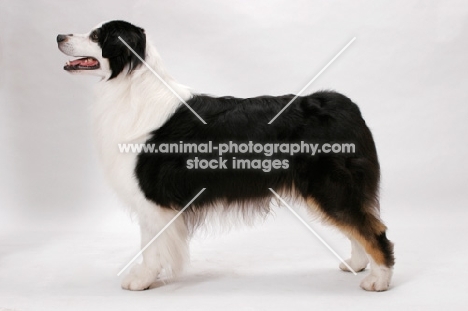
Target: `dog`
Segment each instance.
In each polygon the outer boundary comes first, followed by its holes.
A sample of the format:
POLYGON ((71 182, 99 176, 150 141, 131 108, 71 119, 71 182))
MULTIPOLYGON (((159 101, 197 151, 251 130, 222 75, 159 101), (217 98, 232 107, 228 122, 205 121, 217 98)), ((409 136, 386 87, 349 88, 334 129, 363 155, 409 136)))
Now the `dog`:
POLYGON ((142 263, 134 265, 122 281, 122 288, 130 290, 144 290, 163 275, 178 276, 189 258, 189 240, 194 231, 214 215, 221 221, 233 213, 247 223, 255 217, 269 213, 273 192, 292 197, 304 203, 311 212, 318 213, 326 223, 336 227, 350 239, 352 248, 351 257, 339 266, 343 271, 363 271, 370 262, 370 274, 361 281, 361 288, 370 291, 384 291, 389 288, 394 264, 393 243, 386 238, 387 228, 380 218, 379 191, 380 169, 374 140, 357 106, 348 97, 332 91, 322 91, 299 97, 288 107, 293 95, 256 97, 252 98, 218 97, 195 93, 177 82, 165 71, 155 47, 147 41, 145 30, 126 21, 111 21, 100 24, 86 34, 61 34, 57 36, 58 48, 65 54, 77 58, 66 63, 63 69, 73 74, 90 74, 102 77, 97 86, 97 100, 92 109, 94 133, 97 147, 106 177, 117 194, 136 216, 141 230, 141 247, 147 245, 171 220, 175 219, 165 231, 144 250, 142 263), (190 153, 141 152, 133 153, 121 152, 117 146, 122 143, 160 146, 186 143, 197 144, 262 144, 278 145, 300 141, 324 143, 343 142, 351 143, 356 147, 354 153, 318 153, 314 155, 282 153, 274 154, 278 161, 275 169, 265 171, 270 155, 229 150, 227 158, 234 163, 228 168, 194 168, 194 159, 214 164, 219 155, 200 150, 190 153), (253 165, 235 169, 234 167, 239 156, 253 165), (179 217, 175 217, 196 194, 200 194, 179 217), (288 108, 273 121, 269 123, 284 107, 288 108))

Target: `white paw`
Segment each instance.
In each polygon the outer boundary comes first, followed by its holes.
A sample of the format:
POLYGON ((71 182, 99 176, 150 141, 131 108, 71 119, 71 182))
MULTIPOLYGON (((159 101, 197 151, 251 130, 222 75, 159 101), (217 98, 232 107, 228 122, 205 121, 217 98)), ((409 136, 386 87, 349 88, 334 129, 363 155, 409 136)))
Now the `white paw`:
POLYGON ((371 274, 364 278, 360 285, 364 290, 371 291, 385 291, 389 289, 392 274, 392 270, 388 268, 382 268, 377 271, 371 271, 371 274))
MULTIPOLYGON (((356 272, 359 272, 364 271, 367 266, 368 262, 367 260, 355 261, 357 260, 353 261, 352 259, 348 259, 344 261, 356 272)), ((344 263, 340 263, 339 268, 342 270, 347 272, 351 272, 347 266, 344 263)))
POLYGON ((143 264, 138 264, 133 266, 131 270, 124 278, 121 284, 122 288, 127 290, 138 291, 144 290, 149 288, 152 283, 156 281, 158 274, 151 270, 143 264))

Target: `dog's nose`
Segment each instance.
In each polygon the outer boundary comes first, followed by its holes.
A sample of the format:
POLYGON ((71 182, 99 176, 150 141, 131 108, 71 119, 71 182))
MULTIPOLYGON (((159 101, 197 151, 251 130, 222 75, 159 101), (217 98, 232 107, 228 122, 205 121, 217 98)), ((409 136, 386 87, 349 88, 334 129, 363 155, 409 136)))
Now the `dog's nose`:
POLYGON ((67 35, 59 34, 57 37, 57 42, 59 43, 65 41, 67 37, 67 35))

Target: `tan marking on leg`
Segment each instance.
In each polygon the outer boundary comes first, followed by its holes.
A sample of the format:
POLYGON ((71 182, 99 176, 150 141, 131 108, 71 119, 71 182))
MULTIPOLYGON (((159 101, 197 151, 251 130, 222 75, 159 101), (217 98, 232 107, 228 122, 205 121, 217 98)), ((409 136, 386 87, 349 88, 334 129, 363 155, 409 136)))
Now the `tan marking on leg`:
MULTIPOLYGON (((371 256, 377 264, 381 265, 385 265, 385 256, 378 246, 376 241, 372 236, 373 241, 370 241, 363 236, 353 227, 349 225, 339 223, 335 220, 326 215, 320 207, 316 200, 312 198, 307 198, 307 203, 311 210, 316 213, 320 215, 323 221, 328 224, 336 227, 340 230, 345 234, 352 237, 358 241, 364 248, 367 254, 371 256)), ((386 226, 377 218, 374 215, 370 214, 368 218, 370 222, 369 223, 370 228, 372 232, 376 236, 387 230, 386 226)))

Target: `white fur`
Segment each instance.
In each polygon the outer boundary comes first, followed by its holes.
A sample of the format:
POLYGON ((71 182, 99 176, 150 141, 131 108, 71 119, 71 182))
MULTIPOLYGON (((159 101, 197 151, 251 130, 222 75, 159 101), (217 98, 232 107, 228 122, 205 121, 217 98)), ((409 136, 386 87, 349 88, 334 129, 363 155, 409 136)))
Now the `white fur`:
MULTIPOLYGON (((358 272, 362 271, 366 268, 369 261, 368 257, 364 249, 355 239, 350 237, 352 251, 351 249, 351 258, 345 260, 348 265, 356 272, 358 272)), ((341 270, 349 272, 351 271, 342 263, 341 262, 339 266, 341 270)))
MULTIPOLYGON (((126 69, 114 79, 108 80, 110 73, 108 60, 102 57, 102 52, 98 44, 89 39, 89 33, 70 36, 60 48, 65 54, 73 56, 92 56, 100 62, 100 69, 89 71, 73 71, 74 74, 90 74, 102 76, 102 81, 98 83, 96 93, 97 97, 92 113, 95 140, 106 178, 118 195, 137 217, 141 231, 141 247, 143 247, 175 216, 176 212, 162 208, 147 200, 139 187, 134 174, 137 154, 119 153, 118 143, 140 143, 145 141, 150 133, 162 125, 181 103, 179 99, 144 65, 130 75, 125 75, 126 69)), ((143 262, 133 266, 122 282, 122 287, 131 290, 142 290, 149 287, 163 271, 168 275, 178 275, 188 258, 188 233, 183 218, 179 218, 143 252, 143 262)), ((148 65, 184 100, 190 99, 192 95, 188 88, 177 83, 169 76, 161 65, 159 56, 152 44, 147 44, 145 59, 148 65)))
MULTIPOLYGON (((121 198, 137 216, 141 231, 141 243, 143 248, 177 213, 159 207, 145 198, 139 187, 134 175, 137 154, 124 154, 119 152, 118 143, 141 143, 147 139, 150 132, 161 126, 180 104, 179 99, 169 90, 143 65, 140 70, 134 72, 129 76, 122 74, 109 81, 103 80, 98 84, 96 105, 93 110, 93 119, 96 141, 106 176, 113 187, 121 198)), ((124 279, 122 283, 123 288, 134 290, 141 290, 148 287, 163 270, 172 274, 177 274, 182 268, 188 256, 187 238, 187 230, 182 218, 178 218, 143 254, 143 262, 140 266, 136 266, 124 279)), ((152 46, 148 43, 146 61, 185 101, 192 97, 188 89, 176 83, 163 69, 158 55, 152 46)))
POLYGON ((84 34, 74 34, 71 36, 67 36, 67 39, 59 44, 59 49, 65 54, 70 56, 79 57, 85 57, 89 56, 93 57, 99 61, 100 65, 100 69, 90 70, 74 70, 69 72, 73 74, 87 74, 96 75, 102 77, 109 77, 111 73, 108 61, 102 57, 102 51, 98 44, 92 41, 89 37, 91 32, 84 34))
POLYGON ((369 275, 363 279, 360 285, 362 288, 368 291, 385 291, 389 289, 391 279, 393 273, 393 269, 382 265, 379 265, 369 256, 371 270, 369 275))
MULTIPOLYGON (((127 76, 127 69, 112 80, 108 80, 111 74, 108 60, 102 57, 102 51, 98 44, 90 39, 88 34, 75 34, 59 45, 60 50, 68 55, 78 57, 92 56, 100 62, 100 68, 96 70, 73 70, 72 74, 91 74, 103 77, 96 90, 96 103, 93 107, 92 111, 95 140, 106 178, 119 196, 136 216, 140 226, 142 248, 176 215, 176 211, 160 207, 146 199, 140 188, 134 175, 137 154, 119 152, 118 143, 144 143, 152 131, 160 127, 181 104, 179 99, 144 65, 127 76)), ((163 274, 170 276, 180 273, 189 256, 188 245, 189 231, 183 217, 179 218, 143 252, 143 261, 133 266, 122 282, 122 288, 132 290, 143 290, 147 288, 163 274)), ((167 74, 161 64, 160 58, 156 50, 151 44, 147 42, 145 59, 148 65, 186 102, 193 96, 188 88, 179 84, 167 74)), ((371 273, 360 283, 364 290, 380 291, 388 289, 393 270, 383 266, 379 266, 371 259, 371 273)), ((358 242, 352 240, 352 256, 346 262, 356 271, 364 270, 368 262, 366 252, 358 242)), ((220 208, 207 215, 206 220, 218 212, 223 213, 224 209, 220 208)), ((340 269, 347 270, 344 265, 340 265, 340 269)))
MULTIPOLYGON (((370 291, 385 291, 389 289, 390 284, 393 272, 392 268, 387 267, 383 265, 379 265, 373 260, 371 256, 367 254, 363 246, 357 241, 353 238, 349 237, 351 243, 352 249, 351 254, 351 258, 346 260, 346 262, 355 272, 359 272, 364 270, 367 266, 370 260, 370 271, 369 275, 364 278, 361 282, 360 286, 365 290, 370 291)), ((339 268, 344 271, 351 272, 343 263, 340 263, 339 268)))
MULTIPOLYGON (((150 245, 143 253, 143 262, 132 267, 130 272, 124 278, 122 282, 122 288, 130 290, 143 290, 149 287, 158 277, 162 277, 163 275, 172 277, 178 275, 182 270, 189 257, 188 240, 188 235, 187 228, 182 217, 179 217, 154 241, 150 245)), ((159 232, 163 226, 166 224, 178 213, 172 210, 159 208, 152 204, 141 202, 146 208, 138 207, 138 216, 141 234, 141 248, 145 247, 159 232)))

